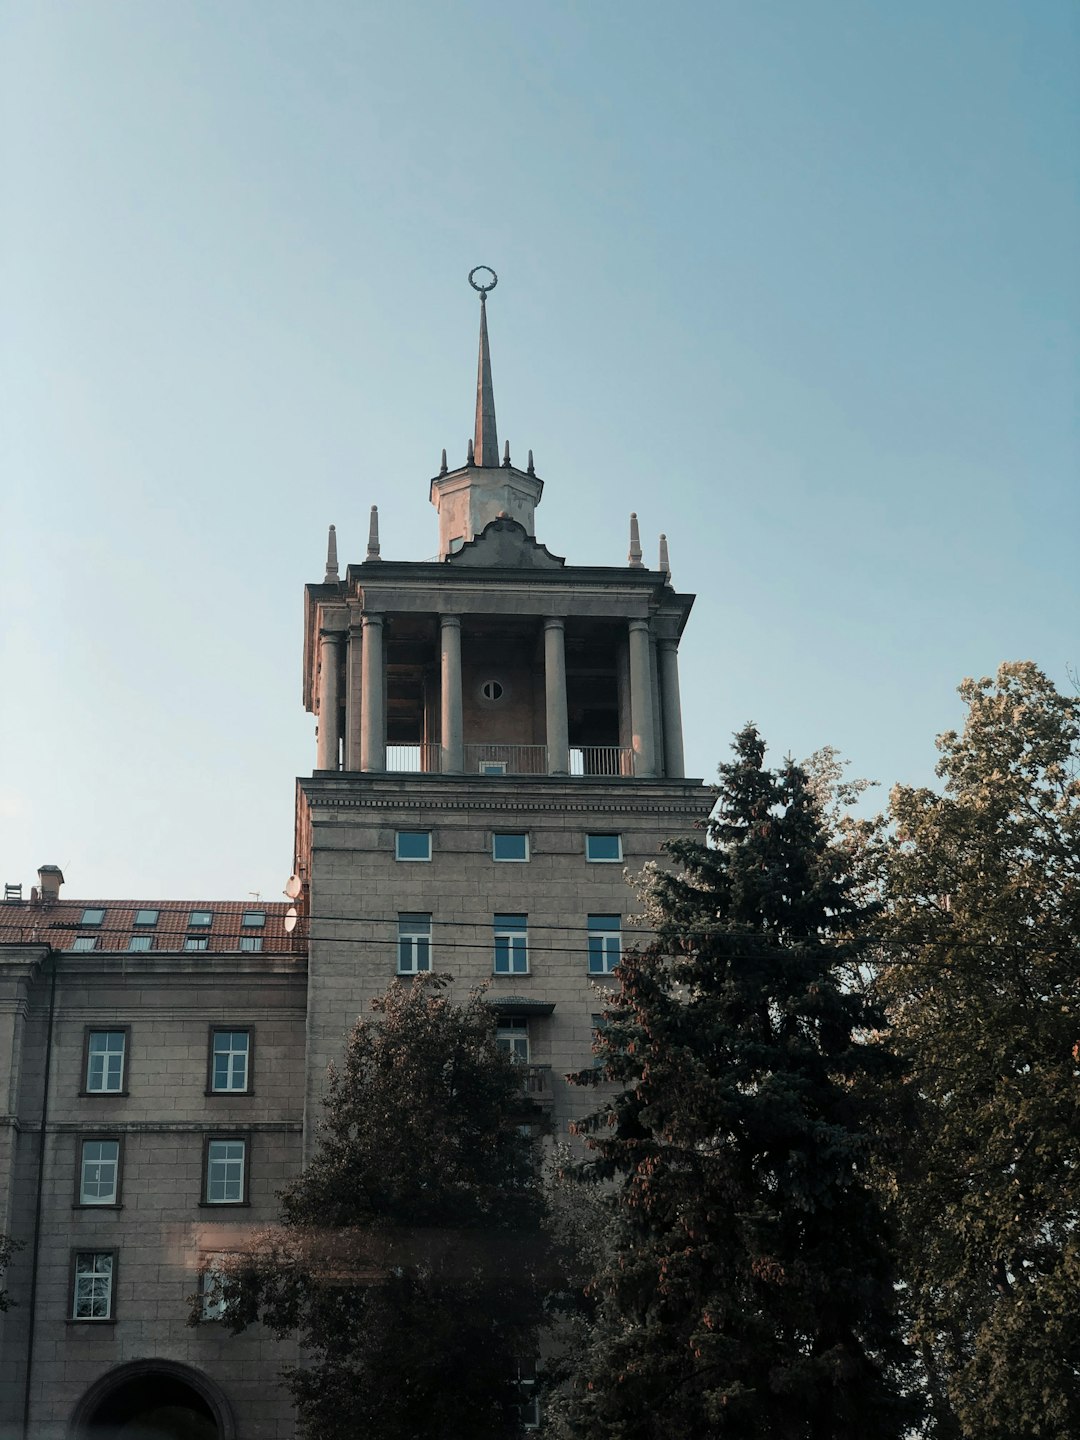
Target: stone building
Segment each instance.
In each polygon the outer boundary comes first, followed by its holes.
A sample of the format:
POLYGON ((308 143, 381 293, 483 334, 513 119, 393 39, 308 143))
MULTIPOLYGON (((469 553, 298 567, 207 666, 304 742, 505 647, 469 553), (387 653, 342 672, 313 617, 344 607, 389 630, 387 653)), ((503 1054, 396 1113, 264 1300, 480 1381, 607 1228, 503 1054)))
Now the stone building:
POLYGON ((584 1101, 563 1076, 587 1062, 605 984, 617 964, 635 897, 627 882, 671 835, 688 831, 710 803, 702 781, 684 778, 676 648, 694 597, 673 590, 663 543, 657 569, 644 566, 634 518, 626 567, 572 566, 536 538, 534 518, 544 487, 531 458, 521 470, 498 445, 484 294, 482 290, 475 431, 462 467, 441 466, 428 491, 440 525, 437 561, 384 559, 373 509, 366 558, 339 571, 333 528, 323 581, 306 587, 302 697, 317 719, 316 770, 297 781, 292 905, 61 899, 61 872, 46 865, 29 901, 14 893, 0 907, 0 1070, 7 1088, 0 1123, 0 1229, 24 1241, 6 1281, 19 1306, 0 1316, 0 1435, 75 1436, 135 1422, 165 1435, 272 1440, 292 1434, 291 1410, 275 1381, 285 1350, 257 1329, 233 1338, 211 1323, 189 1328, 187 1300, 207 1262, 276 1217, 275 1192, 312 1149, 325 1072, 357 1014, 398 975, 450 971, 463 992, 485 982, 500 1042, 521 1062, 523 1082, 558 1134, 584 1101))

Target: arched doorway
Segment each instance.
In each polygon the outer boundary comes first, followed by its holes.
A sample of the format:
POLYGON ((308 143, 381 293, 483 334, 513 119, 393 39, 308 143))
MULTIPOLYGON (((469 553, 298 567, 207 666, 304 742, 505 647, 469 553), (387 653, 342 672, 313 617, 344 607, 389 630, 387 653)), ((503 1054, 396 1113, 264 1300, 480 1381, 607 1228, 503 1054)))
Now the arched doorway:
POLYGON ((72 1440, 235 1440, 235 1425, 227 1402, 217 1386, 195 1370, 172 1361, 149 1359, 123 1365, 103 1376, 86 1393, 76 1409, 71 1426, 72 1440))

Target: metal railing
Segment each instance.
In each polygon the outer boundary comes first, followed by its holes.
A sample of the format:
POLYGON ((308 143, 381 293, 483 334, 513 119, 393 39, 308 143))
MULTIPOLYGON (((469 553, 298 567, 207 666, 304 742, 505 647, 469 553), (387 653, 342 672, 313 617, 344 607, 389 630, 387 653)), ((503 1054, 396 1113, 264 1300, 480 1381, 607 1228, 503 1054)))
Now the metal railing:
POLYGON ((440 747, 438 743, 423 742, 408 744, 388 744, 386 748, 386 770, 390 772, 403 773, 437 773, 440 769, 440 747))
POLYGON ((493 744, 468 744, 464 746, 465 774, 547 774, 547 746, 541 745, 493 744))
POLYGON ((633 776, 633 753, 631 749, 615 746, 583 746, 570 748, 570 774, 576 776, 633 776))
POLYGON ((523 1088, 528 1098, 541 1105, 550 1105, 554 1102, 551 1065, 526 1064, 521 1067, 523 1071, 523 1088))

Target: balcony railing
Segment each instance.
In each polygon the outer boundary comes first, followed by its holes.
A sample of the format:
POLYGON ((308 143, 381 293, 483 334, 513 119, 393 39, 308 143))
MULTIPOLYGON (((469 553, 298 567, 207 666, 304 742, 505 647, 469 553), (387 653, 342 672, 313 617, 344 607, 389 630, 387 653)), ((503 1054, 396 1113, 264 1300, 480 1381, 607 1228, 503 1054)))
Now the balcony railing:
POLYGON ((437 773, 440 769, 440 747, 438 743, 425 742, 408 744, 388 744, 386 748, 386 771, 398 773, 437 773))
POLYGON ((615 746, 585 746, 570 748, 570 774, 577 776, 633 776, 633 753, 631 749, 615 746))
POLYGON ((554 1101, 552 1082, 552 1069, 550 1065, 526 1064, 521 1067, 523 1071, 523 1090, 528 1098, 541 1106, 550 1107, 554 1101))
MULTIPOLYGON (((542 775, 547 773, 547 747, 542 745, 493 744, 468 744, 464 746, 464 774, 542 775)), ((582 777, 633 776, 633 754, 630 749, 615 746, 570 747, 570 775, 582 777)), ((437 742, 388 744, 386 748, 386 770, 391 773, 438 773, 441 769, 441 747, 437 742)))
POLYGON ((547 746, 541 745, 490 744, 466 744, 464 748, 465 774, 547 774, 547 746))

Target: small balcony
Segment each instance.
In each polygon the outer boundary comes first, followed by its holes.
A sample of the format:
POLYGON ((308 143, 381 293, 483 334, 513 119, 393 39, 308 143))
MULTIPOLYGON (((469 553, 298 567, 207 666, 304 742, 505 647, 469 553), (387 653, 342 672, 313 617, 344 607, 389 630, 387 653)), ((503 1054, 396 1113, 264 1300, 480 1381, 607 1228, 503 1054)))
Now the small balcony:
POLYGON ((550 1065, 526 1064, 520 1067, 523 1073, 523 1091, 526 1097, 546 1110, 550 1110, 554 1103, 552 1076, 552 1069, 550 1065))
MULTIPOLYGON (((527 745, 490 743, 464 745, 464 775, 544 775, 548 773, 547 747, 543 745, 527 745)), ((634 773, 633 752, 628 748, 613 746, 571 746, 569 753, 570 766, 569 773, 571 777, 632 777, 634 773)), ((441 769, 441 747, 437 742, 388 744, 386 748, 386 771, 392 773, 439 773, 441 769)))

